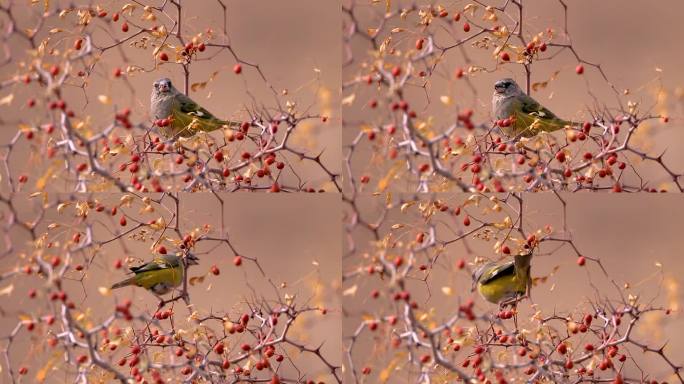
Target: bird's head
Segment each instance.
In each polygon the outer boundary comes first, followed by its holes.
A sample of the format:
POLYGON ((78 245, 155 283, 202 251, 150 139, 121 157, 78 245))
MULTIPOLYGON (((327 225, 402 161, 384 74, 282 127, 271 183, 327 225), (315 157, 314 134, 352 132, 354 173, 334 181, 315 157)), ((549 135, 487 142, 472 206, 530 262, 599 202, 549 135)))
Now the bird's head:
POLYGON ((500 95, 506 96, 510 96, 515 95, 521 93, 520 88, 514 80, 509 78, 505 78, 497 81, 494 85, 495 92, 500 95))
POLYGON ((167 78, 162 78, 154 82, 153 87, 153 92, 157 94, 164 94, 171 93, 174 89, 171 80, 167 78))
POLYGON ((186 256, 186 262, 188 266, 191 265, 198 265, 199 263, 199 258, 196 256, 190 253, 189 252, 186 256))

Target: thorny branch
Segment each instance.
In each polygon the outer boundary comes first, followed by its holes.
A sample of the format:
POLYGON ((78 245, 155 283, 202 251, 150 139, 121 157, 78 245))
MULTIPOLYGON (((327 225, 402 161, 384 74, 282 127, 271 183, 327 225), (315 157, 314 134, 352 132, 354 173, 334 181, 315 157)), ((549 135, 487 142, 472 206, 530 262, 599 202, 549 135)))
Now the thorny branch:
POLYGON ((105 8, 91 4, 81 5, 63 2, 37 2, 28 9, 30 17, 18 16, 27 10, 24 2, 10 1, 0 6, 0 21, 4 26, 0 41, 5 53, 2 65, 7 75, 0 84, 0 91, 10 92, 2 104, 9 105, 22 94, 27 94, 26 106, 16 121, 4 118, 3 125, 19 127, 17 134, 0 144, 3 190, 28 192, 48 190, 84 192, 100 191, 141 192, 196 191, 340 191, 339 173, 315 141, 315 133, 331 126, 330 117, 321 112, 330 108, 322 98, 320 80, 316 78, 298 91, 302 100, 313 97, 311 105, 298 105, 287 90, 277 90, 259 65, 239 55, 238 43, 231 40, 228 28, 229 10, 221 0, 214 3, 225 19, 220 32, 210 25, 196 25, 191 29, 203 31, 194 34, 186 27, 186 1, 173 1, 110 4, 105 8), (156 133, 158 121, 151 120, 134 105, 136 76, 157 71, 162 66, 174 66, 182 71, 185 93, 211 87, 211 81, 225 69, 219 67, 211 76, 193 71, 194 63, 219 58, 227 52, 235 65, 232 75, 245 77, 246 99, 241 109, 232 108, 234 121, 243 122, 240 131, 223 130, 210 134, 200 132, 194 137, 165 139, 156 133), (128 102, 106 92, 96 98, 105 105, 114 105, 110 116, 92 116, 89 108, 98 88, 92 85, 103 80, 109 83, 124 82, 131 92, 128 102), (273 100, 258 100, 252 91, 264 87, 273 100), (254 72, 261 84, 250 83, 247 79, 250 71, 254 72), (82 111, 83 101, 73 96, 73 89, 81 89, 85 104, 82 111), (145 52, 145 59, 133 59, 140 52, 145 52), (293 138, 307 135, 306 142, 293 138), (110 68, 121 61, 121 67, 110 68))
POLYGON ((682 168, 666 162, 663 153, 653 154, 643 145, 648 125, 670 122, 665 110, 668 106, 657 100, 651 107, 629 100, 629 94, 618 90, 600 65, 584 59, 573 44, 567 22, 570 7, 562 0, 557 1, 565 17, 561 33, 552 26, 545 30, 526 25, 528 18, 534 19, 533 9, 525 8, 525 1, 477 1, 456 6, 410 1, 374 2, 370 5, 354 0, 343 2, 344 26, 343 109, 346 152, 344 162, 348 188, 351 192, 396 190, 404 192, 476 191, 487 192, 561 190, 566 191, 684 191, 682 168), (473 100, 488 100, 490 95, 478 95, 474 84, 482 73, 501 73, 501 77, 511 77, 504 70, 519 66, 524 72, 527 92, 548 86, 553 79, 540 79, 533 68, 552 65, 563 52, 569 52, 577 62, 577 74, 582 75, 586 66, 598 72, 615 95, 614 104, 593 97, 596 107, 582 112, 584 120, 559 132, 528 138, 508 137, 499 129, 506 121, 491 121, 492 114, 476 112, 467 106, 467 99, 456 102, 445 96, 440 97, 447 116, 455 116, 454 123, 433 122, 432 110, 437 98, 432 90, 437 83, 452 82, 453 87, 471 91, 473 100), (454 69, 446 66, 459 60, 467 65, 454 69), (484 61, 472 58, 483 52, 491 58, 484 61), (423 90, 425 101, 421 100, 414 90, 423 90))
MULTIPOLYGON (((527 207, 529 194, 508 193, 495 196, 468 194, 403 195, 399 197, 365 196, 347 197, 344 221, 346 251, 343 264, 343 289, 353 303, 374 302, 370 306, 345 305, 345 324, 352 324, 345 332, 345 379, 354 382, 479 382, 632 383, 673 381, 684 382, 681 364, 660 345, 654 346, 636 335, 635 329, 651 314, 669 315, 671 310, 657 305, 645 298, 626 294, 626 289, 615 282, 599 258, 582 255, 565 220, 565 199, 555 194, 563 216, 560 230, 537 223, 527 207), (442 291, 452 298, 436 301, 432 294, 436 284, 432 275, 447 272, 456 276, 450 281, 471 280, 471 274, 489 258, 479 256, 483 243, 492 248, 497 255, 492 261, 531 251, 536 257, 554 255, 564 248, 577 257, 578 268, 596 267, 601 279, 611 284, 615 292, 600 291, 587 275, 594 292, 594 299, 580 298, 572 310, 561 313, 534 303, 528 312, 526 300, 517 306, 497 309, 491 304, 480 305, 466 292, 458 292, 463 284, 442 291), (661 359, 660 368, 642 361, 650 353, 661 359), (464 253, 454 254, 454 246, 461 246, 464 253), (427 297, 421 296, 419 286, 423 286, 427 297)), ((533 276, 534 286, 552 277, 533 276)))
MULTIPOLYGON (((165 383, 171 376, 183 382, 278 383, 341 382, 340 367, 316 345, 311 345, 311 337, 301 335, 301 323, 325 316, 327 309, 296 297, 288 297, 266 272, 259 258, 237 251, 240 247, 227 232, 193 222, 180 211, 182 194, 160 194, 153 196, 126 194, 120 196, 75 194, 49 199, 44 195, 37 195, 27 201, 28 195, 0 195, 2 227, 6 247, 3 260, 12 257, 14 267, 0 274, 0 285, 13 287, 22 279, 34 282, 28 294, 30 308, 12 329, 0 334, 0 349, 4 378, 16 382, 29 373, 39 381, 55 367, 76 382, 86 382, 98 377, 106 381, 165 383), (132 254, 131 248, 136 242, 149 243, 152 254, 175 253, 183 258, 185 271, 183 283, 167 297, 160 297, 157 308, 140 308, 129 298, 117 301, 106 287, 100 287, 101 300, 111 300, 111 306, 101 305, 96 311, 86 306, 88 297, 99 293, 86 291, 86 282, 90 286, 107 253, 132 254), (217 300, 212 308, 201 308, 190 293, 206 291, 197 286, 221 273, 218 267, 201 263, 203 256, 221 251, 254 282, 247 283, 251 291, 238 304, 217 300), (27 343, 34 343, 47 352, 46 366, 38 372, 28 372, 29 367, 39 367, 16 355, 17 350, 29 347, 27 343), (189 254, 201 260, 199 266, 189 267, 184 261, 189 254), (263 280, 266 287, 255 288, 258 280, 263 280), (81 285, 82 297, 75 288, 81 285), (208 272, 197 275, 198 268, 208 272)), ((147 256, 116 258, 112 269, 117 270, 149 259, 147 256)), ((6 307, 1 315, 12 322, 13 316, 6 307)), ((217 209, 223 210, 223 200, 217 199, 217 209)), ((2 295, 17 295, 10 290, 2 295)))

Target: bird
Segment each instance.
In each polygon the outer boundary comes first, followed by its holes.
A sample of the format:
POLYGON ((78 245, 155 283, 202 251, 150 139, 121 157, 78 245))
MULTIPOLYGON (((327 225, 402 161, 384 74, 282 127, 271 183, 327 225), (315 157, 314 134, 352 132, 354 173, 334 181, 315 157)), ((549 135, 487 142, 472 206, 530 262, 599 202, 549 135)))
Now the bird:
MULTIPOLYGON (((185 267, 180 256, 169 254, 164 254, 155 258, 151 261, 139 266, 129 268, 134 276, 116 283, 111 286, 111 290, 133 285, 144 288, 159 296, 164 295, 180 285, 183 281, 185 267)), ((192 254, 185 257, 187 265, 198 265, 198 258, 192 254)))
POLYGON ((236 128, 241 126, 240 122, 227 121, 219 119, 207 110, 199 105, 186 95, 178 91, 173 85, 169 78, 161 78, 153 83, 150 110, 161 135, 168 139, 180 137, 191 137, 199 131, 208 132, 223 128, 236 128))
POLYGON ((513 79, 505 78, 495 82, 492 100, 492 105, 494 116, 497 120, 504 134, 511 138, 515 138, 520 136, 529 138, 535 136, 541 132, 551 132, 562 129, 567 126, 575 126, 579 124, 577 123, 565 120, 558 117, 552 112, 543 106, 534 99, 522 91, 518 84, 513 79))
POLYGON ((481 296, 486 300, 492 303, 502 306, 516 302, 522 297, 529 293, 531 285, 531 264, 532 252, 523 254, 515 255, 513 260, 493 262, 484 265, 477 269, 473 275, 473 282, 481 296))

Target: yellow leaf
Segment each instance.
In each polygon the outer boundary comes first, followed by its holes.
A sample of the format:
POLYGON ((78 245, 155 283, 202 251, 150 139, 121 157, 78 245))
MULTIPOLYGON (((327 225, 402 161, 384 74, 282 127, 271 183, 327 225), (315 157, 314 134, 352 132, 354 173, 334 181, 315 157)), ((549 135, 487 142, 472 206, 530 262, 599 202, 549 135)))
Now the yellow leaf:
POLYGON ((111 102, 111 100, 109 96, 105 95, 99 95, 98 98, 99 102, 105 105, 109 105, 111 102))
POLYGON ((55 171, 53 167, 52 166, 36 181, 35 185, 37 190, 41 190, 42 191, 44 189, 48 182, 52 177, 55 171))
POLYGON ((98 288, 99 293, 103 296, 108 296, 112 293, 111 292, 110 288, 102 286, 98 288))
POLYGON ((443 286, 441 289, 443 294, 447 296, 451 296, 453 295, 453 291, 451 287, 447 286, 443 286))
POLYGON ((58 362, 62 360, 63 352, 61 351, 56 351, 50 358, 42 368, 36 373, 35 378, 36 382, 40 383, 44 382, 48 374, 58 362))
POLYGON ((389 379, 393 371, 395 371, 401 362, 405 360, 405 353, 397 353, 393 359, 379 374, 379 381, 382 383, 386 383, 389 379))

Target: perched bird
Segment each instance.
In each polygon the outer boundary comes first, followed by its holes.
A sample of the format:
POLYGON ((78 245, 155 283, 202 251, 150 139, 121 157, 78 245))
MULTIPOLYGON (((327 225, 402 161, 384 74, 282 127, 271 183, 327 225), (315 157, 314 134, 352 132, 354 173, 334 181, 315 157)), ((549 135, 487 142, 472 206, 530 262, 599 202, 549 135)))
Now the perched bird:
MULTIPOLYGON (((135 275, 111 286, 111 290, 131 285, 142 287, 152 292, 157 295, 163 295, 169 292, 174 288, 179 286, 183 282, 184 272, 184 268, 181 257, 169 254, 164 254, 147 263, 140 266, 129 268, 135 275)), ((186 258, 187 265, 198 265, 198 258, 193 255, 188 255, 186 258)))
POLYGON ((549 132, 555 131, 563 128, 566 126, 573 126, 578 124, 557 117, 554 113, 549 110, 521 90, 521 89, 515 81, 509 78, 499 80, 495 83, 494 88, 495 89, 492 100, 492 106, 495 118, 504 124, 500 124, 502 130, 507 136, 512 138, 520 136, 525 137, 533 137, 542 131, 549 132))
POLYGON ((161 134, 167 139, 181 137, 190 137, 199 131, 209 132, 222 128, 234 127, 239 127, 242 123, 222 120, 217 118, 211 113, 193 101, 191 98, 180 92, 174 87, 170 79, 166 78, 162 78, 154 82, 151 97, 151 114, 157 122, 161 134))
POLYGON ((514 260, 489 263, 482 266, 473 274, 473 281, 480 295, 487 301, 504 306, 527 294, 531 285, 531 277, 530 273, 531 267, 530 263, 532 256, 532 252, 526 254, 514 256, 514 260))

